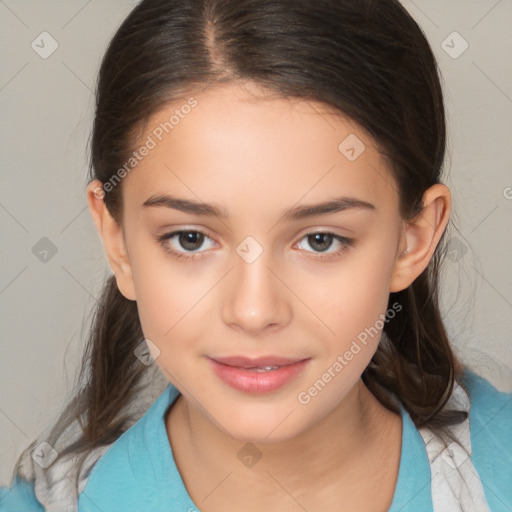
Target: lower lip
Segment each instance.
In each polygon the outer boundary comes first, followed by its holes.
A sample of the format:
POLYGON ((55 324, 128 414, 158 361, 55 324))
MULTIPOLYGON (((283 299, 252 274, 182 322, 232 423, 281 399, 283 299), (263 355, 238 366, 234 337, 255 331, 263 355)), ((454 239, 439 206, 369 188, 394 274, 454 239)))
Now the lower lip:
POLYGON ((310 359, 303 360, 289 365, 282 366, 275 370, 271 370, 264 372, 259 372, 239 367, 229 366, 218 362, 212 359, 209 359, 217 376, 226 384, 235 389, 247 393, 266 393, 278 390, 298 375, 305 367, 310 359))

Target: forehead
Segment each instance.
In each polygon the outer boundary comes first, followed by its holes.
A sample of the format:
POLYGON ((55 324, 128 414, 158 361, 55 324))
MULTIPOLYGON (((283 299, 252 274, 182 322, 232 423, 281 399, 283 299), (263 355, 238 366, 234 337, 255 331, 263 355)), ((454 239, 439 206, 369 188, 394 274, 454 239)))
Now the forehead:
POLYGON ((273 205, 287 205, 291 202, 325 200, 327 195, 351 195, 375 203, 384 203, 396 208, 398 199, 395 185, 386 161, 369 135, 357 124, 321 103, 293 98, 282 98, 252 86, 231 84, 190 95, 166 105, 149 119, 134 149, 139 152, 137 164, 122 183, 126 207, 140 206, 150 196, 156 193, 170 193, 198 200, 236 206, 261 213, 262 204, 269 211, 273 205), (138 151, 144 146, 150 147, 148 151, 138 151))

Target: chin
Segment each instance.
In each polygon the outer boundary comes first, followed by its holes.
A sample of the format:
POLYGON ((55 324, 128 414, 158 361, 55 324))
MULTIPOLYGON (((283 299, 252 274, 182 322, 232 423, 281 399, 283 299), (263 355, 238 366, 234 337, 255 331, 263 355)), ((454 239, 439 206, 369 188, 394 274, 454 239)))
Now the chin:
POLYGON ((223 430, 223 432, 241 442, 259 444, 285 442, 291 440, 308 427, 306 426, 297 424, 298 417, 296 409, 286 407, 280 407, 270 411, 268 409, 264 411, 255 406, 248 406, 245 410, 235 409, 231 411, 224 409, 221 415, 217 416, 220 420, 217 426, 223 430))

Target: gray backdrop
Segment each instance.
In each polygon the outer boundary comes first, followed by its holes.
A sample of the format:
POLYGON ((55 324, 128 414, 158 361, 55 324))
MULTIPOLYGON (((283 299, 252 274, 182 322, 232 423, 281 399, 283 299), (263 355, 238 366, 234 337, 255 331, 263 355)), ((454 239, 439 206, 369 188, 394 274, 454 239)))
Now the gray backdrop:
MULTIPOLYGON (((0 285, 0 483, 8 483, 16 456, 55 416, 74 380, 84 340, 83 331, 99 292, 99 286, 108 267, 100 241, 87 208, 85 196, 87 151, 93 112, 93 91, 100 60, 113 33, 136 1, 82 0, 78 1, 0 0, 1 65, 0 78, 1 140, 0 225, 2 231, 0 285)), ((452 230, 449 255, 445 266, 442 304, 456 350, 471 367, 502 389, 512 390, 512 273, 510 269, 512 249, 512 98, 511 39, 512 7, 511 0, 404 0, 404 5, 423 28, 438 59, 444 80, 449 133, 446 183, 451 189, 454 201, 452 218, 461 233, 452 230)))

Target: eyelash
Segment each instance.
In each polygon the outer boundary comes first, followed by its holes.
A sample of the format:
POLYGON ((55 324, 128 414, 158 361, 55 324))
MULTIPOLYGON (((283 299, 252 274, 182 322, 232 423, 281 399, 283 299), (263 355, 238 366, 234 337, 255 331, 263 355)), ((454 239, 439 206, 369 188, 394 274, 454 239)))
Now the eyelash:
MULTIPOLYGON (((211 238, 206 233, 196 230, 180 230, 154 237, 156 240, 164 249, 168 253, 177 260, 182 261, 197 260, 202 258, 205 251, 188 252, 190 253, 176 251, 168 246, 168 241, 177 235, 185 233, 196 233, 202 235, 207 238, 211 238), (199 257, 195 255, 199 253, 199 257)), ((332 235, 335 240, 339 241, 342 245, 342 247, 336 251, 327 253, 317 252, 313 259, 322 260, 335 258, 345 252, 354 245, 355 239, 348 238, 325 231, 306 233, 300 240, 316 234, 332 235)))

